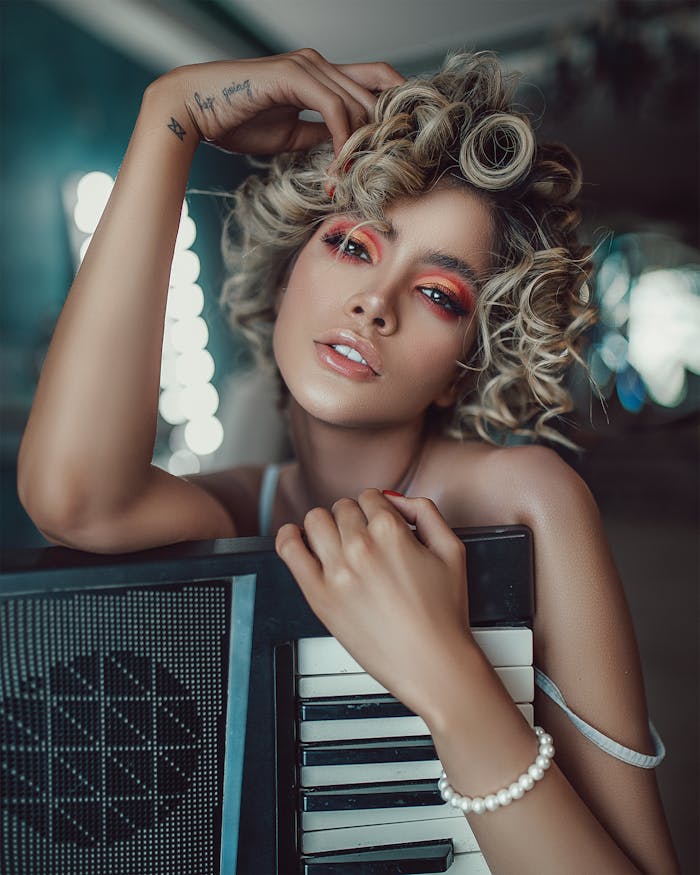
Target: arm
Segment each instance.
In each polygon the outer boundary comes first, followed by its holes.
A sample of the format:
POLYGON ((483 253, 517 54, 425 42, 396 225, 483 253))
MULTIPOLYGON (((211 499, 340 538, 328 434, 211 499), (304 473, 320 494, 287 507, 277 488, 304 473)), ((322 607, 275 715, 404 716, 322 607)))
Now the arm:
POLYGON ((332 136, 337 148, 367 116, 377 99, 373 92, 401 80, 397 73, 381 63, 336 68, 310 49, 280 57, 237 62, 218 62, 179 68, 154 81, 145 92, 135 128, 111 196, 85 258, 72 285, 49 347, 19 452, 18 489, 21 502, 38 527, 54 541, 83 549, 111 552, 142 548, 175 541, 236 535, 234 522, 216 497, 201 487, 153 467, 151 461, 156 432, 161 352, 170 270, 189 167, 201 137, 227 149, 266 153, 304 148, 332 136), (328 125, 299 121, 299 108, 319 109, 328 125))
MULTIPOLYGON (((465 795, 485 795, 513 782, 534 759, 537 749, 534 736, 468 633, 465 609, 464 553, 433 505, 429 501, 391 498, 391 503, 374 490, 361 494, 357 511, 334 505, 332 515, 316 509, 305 521, 305 532, 313 554, 307 550, 294 527, 283 527, 278 535, 278 551, 294 573, 313 609, 360 663, 427 723, 452 786, 465 795), (417 525, 418 540, 407 528, 403 517, 417 525)), ((652 775, 613 760, 587 742, 549 710, 538 711, 538 720, 553 736, 558 755, 542 781, 522 799, 492 813, 468 817, 492 871, 522 873, 678 871, 652 775), (586 780, 568 766, 584 755, 594 770, 586 780)), ((566 509, 554 498, 531 520, 537 552, 538 598, 535 638, 541 637, 537 655, 568 694, 569 677, 586 677, 605 706, 605 713, 581 714, 607 732, 626 726, 619 740, 649 752, 644 701, 634 692, 620 704, 613 679, 627 671, 632 690, 642 689, 634 647, 621 668, 600 672, 600 664, 616 645, 610 629, 620 625, 607 619, 599 638, 590 625, 620 608, 617 594, 588 610, 585 589, 578 593, 578 609, 560 618, 565 626, 573 617, 583 628, 579 638, 592 642, 577 652, 568 640, 566 627, 553 639, 542 621, 559 610, 559 605, 545 607, 549 587, 561 588, 564 572, 571 578, 574 561, 580 564, 582 578, 601 573, 594 560, 600 553, 595 520, 582 489, 569 483, 560 487, 566 509), (543 536, 552 549, 540 557, 538 545, 543 536), (567 543, 575 558, 571 563, 559 545, 567 543), (631 697, 635 705, 631 716, 623 711, 631 697), (557 668, 562 659, 568 665, 563 674, 557 668)), ((602 579, 599 590, 615 592, 615 586, 602 579)))

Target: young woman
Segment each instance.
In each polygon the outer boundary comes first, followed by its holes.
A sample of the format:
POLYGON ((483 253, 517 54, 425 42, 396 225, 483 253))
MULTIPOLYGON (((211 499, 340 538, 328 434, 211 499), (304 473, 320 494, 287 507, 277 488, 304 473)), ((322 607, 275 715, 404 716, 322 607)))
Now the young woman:
POLYGON ((678 871, 653 772, 661 745, 650 733, 639 659, 629 612, 593 498, 583 483, 555 452, 540 445, 502 447, 508 433, 564 442, 549 421, 572 407, 561 378, 577 356, 578 337, 593 317, 587 302, 588 251, 575 240, 578 163, 564 147, 537 145, 527 119, 513 111, 497 62, 487 56, 454 55, 436 77, 407 82, 387 64, 333 65, 311 49, 277 57, 179 67, 149 85, 114 191, 57 323, 20 450, 18 484, 23 505, 50 541, 85 550, 120 553, 178 541, 277 533, 276 546, 317 615, 366 669, 427 722, 459 807, 466 813, 493 873, 593 873, 678 871), (190 161, 202 138, 231 152, 278 154, 265 177, 252 177, 239 192, 235 219, 244 239, 226 246, 235 273, 224 288, 224 303, 256 342, 262 360, 273 357, 282 379, 296 459, 280 468, 239 468, 179 478, 152 466, 165 305, 170 266, 190 161), (537 740, 475 644, 468 630, 464 551, 449 527, 525 523, 533 531, 536 562, 535 663, 541 672, 536 717, 556 741, 556 761, 546 738, 537 740), (551 677, 582 722, 576 725, 552 698, 551 677), (297 114, 306 107, 320 112, 325 123, 302 122, 297 114))

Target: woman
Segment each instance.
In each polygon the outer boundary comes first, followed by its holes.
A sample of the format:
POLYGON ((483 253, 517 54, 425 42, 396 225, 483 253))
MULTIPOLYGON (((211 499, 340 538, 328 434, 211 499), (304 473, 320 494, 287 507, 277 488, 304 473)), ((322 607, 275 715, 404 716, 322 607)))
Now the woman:
POLYGON ((586 306, 588 253, 575 239, 578 163, 563 147, 536 146, 528 121, 513 111, 497 65, 490 57, 454 56, 432 80, 407 83, 386 64, 335 66, 310 49, 278 57, 177 68, 149 86, 114 191, 57 324, 20 450, 18 484, 23 505, 49 540, 81 549, 114 553, 181 541, 277 532, 276 544, 316 614, 365 668, 427 722, 454 793, 441 785, 467 815, 493 872, 665 872, 678 870, 652 771, 629 763, 655 764, 638 654, 628 610, 593 498, 580 479, 552 450, 539 446, 499 447, 509 432, 565 442, 549 423, 572 405, 560 382, 593 315, 586 306), (241 468, 181 478, 151 466, 156 420, 162 334, 170 265, 189 165, 201 139, 236 153, 283 153, 264 178, 252 178, 240 191, 236 215, 244 240, 226 250, 237 272, 225 288, 224 302, 256 340, 262 359, 273 353, 283 383, 296 460, 280 469, 241 468), (527 524, 533 531, 536 561, 535 664, 562 689, 571 709, 604 734, 597 746, 581 733, 548 694, 537 693, 537 717, 556 740, 557 753, 534 737, 467 630, 465 555, 450 525, 527 524), (518 779, 539 752, 539 781, 518 779), (324 124, 298 120, 304 107, 320 111, 324 124), (622 760, 608 753, 615 741, 622 760))

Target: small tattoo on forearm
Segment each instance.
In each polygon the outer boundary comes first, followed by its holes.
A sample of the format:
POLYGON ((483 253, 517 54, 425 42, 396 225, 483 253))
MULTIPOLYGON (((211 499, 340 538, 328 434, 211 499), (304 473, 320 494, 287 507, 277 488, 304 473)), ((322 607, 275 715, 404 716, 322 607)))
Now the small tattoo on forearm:
POLYGON ((213 109, 214 97, 210 96, 203 99, 198 92, 195 91, 194 98, 200 110, 204 111, 213 109))
POLYGON ((250 100, 252 100, 252 90, 250 84, 250 80, 248 79, 238 83, 233 83, 229 86, 225 87, 222 92, 229 105, 231 102, 231 96, 236 93, 245 92, 250 100))
POLYGON ((183 140, 186 134, 184 129, 177 120, 171 117, 171 121, 167 126, 178 138, 181 142, 183 140))

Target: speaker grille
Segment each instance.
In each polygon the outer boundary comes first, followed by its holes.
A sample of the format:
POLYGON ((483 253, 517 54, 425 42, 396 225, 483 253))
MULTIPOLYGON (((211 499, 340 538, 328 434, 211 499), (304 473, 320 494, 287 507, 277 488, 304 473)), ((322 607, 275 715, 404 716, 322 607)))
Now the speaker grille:
POLYGON ((231 581, 219 581, 193 585, 169 585, 9 599, 0 603, 1 675, 0 700, 1 780, 3 874, 136 875, 142 873, 210 873, 217 872, 220 834, 228 621, 231 581))

